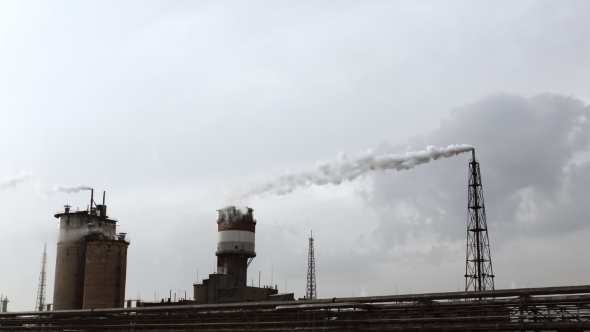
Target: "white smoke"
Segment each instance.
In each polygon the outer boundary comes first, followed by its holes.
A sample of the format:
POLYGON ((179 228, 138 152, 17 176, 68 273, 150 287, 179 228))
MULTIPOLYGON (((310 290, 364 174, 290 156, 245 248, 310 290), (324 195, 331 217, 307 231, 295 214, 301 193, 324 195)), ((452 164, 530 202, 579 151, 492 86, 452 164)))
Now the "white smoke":
POLYGON ((236 209, 243 215, 247 215, 249 212, 249 207, 244 205, 239 205, 241 206, 235 206, 236 209))
POLYGON ((94 189, 90 187, 85 185, 70 186, 60 185, 56 185, 50 190, 46 191, 46 193, 51 195, 59 192, 64 193, 77 193, 84 190, 90 190, 94 189))
POLYGON ((56 193, 77 193, 84 190, 92 190, 92 187, 84 185, 70 186, 62 185, 58 185, 54 186, 51 190, 45 190, 40 186, 38 178, 36 174, 32 172, 21 171, 21 173, 15 176, 10 177, 6 177, 4 181, 0 181, 0 191, 11 188, 15 188, 19 184, 30 182, 36 183, 37 191, 38 194, 52 195, 56 193))
POLYGON ((358 177, 370 171, 384 170, 408 170, 418 165, 442 158, 447 158, 473 150, 472 145, 463 144, 459 145, 450 145, 445 148, 441 147, 429 146, 424 150, 408 152, 404 154, 388 154, 374 155, 371 150, 350 160, 344 152, 338 153, 338 163, 318 162, 314 170, 291 173, 287 173, 256 186, 244 194, 245 197, 270 193, 278 195, 285 195, 300 187, 308 187, 312 185, 323 185, 327 184, 340 185, 344 180, 352 181, 358 177))
POLYGON ((369 294, 365 291, 365 290, 364 288, 361 288, 360 296, 365 297, 369 294))
POLYGON ((0 190, 4 190, 8 188, 15 188, 17 184, 28 182, 36 181, 37 178, 35 174, 30 172, 21 172, 19 175, 11 177, 6 177, 4 181, 0 182, 0 190))

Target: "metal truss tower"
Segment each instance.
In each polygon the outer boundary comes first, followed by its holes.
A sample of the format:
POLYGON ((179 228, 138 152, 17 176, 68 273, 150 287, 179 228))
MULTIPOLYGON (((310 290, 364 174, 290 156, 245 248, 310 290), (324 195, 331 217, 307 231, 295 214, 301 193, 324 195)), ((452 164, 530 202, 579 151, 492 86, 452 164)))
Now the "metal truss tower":
POLYGON ((487 227, 484 201, 480 169, 479 164, 476 160, 474 150, 472 150, 472 159, 470 163, 468 190, 468 215, 466 264, 465 287, 465 291, 477 291, 494 290, 494 277, 492 265, 487 227))
POLYGON ((306 293, 305 298, 309 300, 313 300, 317 299, 316 280, 315 269, 314 246, 314 241, 312 233, 309 239, 308 269, 307 276, 307 282, 306 293))
POLYGON ((45 306, 46 292, 46 271, 47 263, 46 244, 45 244, 43 253, 42 257, 41 270, 39 280, 38 292, 35 310, 38 311, 44 311, 45 306))

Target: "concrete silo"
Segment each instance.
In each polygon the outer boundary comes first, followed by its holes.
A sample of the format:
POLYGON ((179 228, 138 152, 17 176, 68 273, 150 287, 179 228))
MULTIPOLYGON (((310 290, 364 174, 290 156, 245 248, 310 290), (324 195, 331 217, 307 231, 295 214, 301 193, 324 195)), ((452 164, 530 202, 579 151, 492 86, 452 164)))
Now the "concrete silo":
POLYGON ((123 308, 124 302, 126 280, 127 248, 129 244, 125 239, 125 234, 120 234, 117 240, 101 238, 101 235, 90 235, 87 240, 84 288, 83 309, 104 308, 123 308))
MULTIPOLYGON (((53 302, 54 310, 72 310, 86 308, 90 308, 88 305, 97 305, 85 295, 87 281, 93 290, 96 282, 112 278, 110 273, 105 273, 95 267, 95 257, 102 255, 96 252, 97 247, 93 246, 99 243, 117 243, 117 249, 124 247, 124 260, 114 259, 107 260, 105 267, 115 266, 115 271, 126 271, 126 251, 129 243, 122 237, 116 233, 116 226, 117 220, 108 217, 103 193, 103 204, 96 204, 93 199, 93 190, 88 210, 78 211, 72 211, 70 206, 66 205, 64 211, 55 213, 55 217, 59 219, 58 224, 58 239, 56 259, 56 267, 53 302), (89 243, 92 244, 91 249, 92 256, 89 260, 88 254, 89 243), (122 269, 117 267, 120 262, 125 263, 122 269), (87 306, 84 302, 89 301, 87 306)), ((112 294, 124 294, 125 284, 123 275, 123 282, 119 284, 119 289, 112 294)), ((111 295, 112 299, 109 303, 118 304, 121 308, 123 302, 111 295)), ((112 308, 111 304, 100 308, 112 308)))

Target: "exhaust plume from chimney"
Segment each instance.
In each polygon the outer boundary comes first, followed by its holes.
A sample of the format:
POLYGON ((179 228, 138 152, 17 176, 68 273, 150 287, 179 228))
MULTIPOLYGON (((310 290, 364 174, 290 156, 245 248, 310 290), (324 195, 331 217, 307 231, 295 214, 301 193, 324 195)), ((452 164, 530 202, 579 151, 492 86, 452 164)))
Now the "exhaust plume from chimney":
POLYGON ((52 190, 47 191, 45 192, 51 195, 59 192, 64 193, 77 193, 84 190, 91 190, 94 188, 84 185, 71 186, 59 185, 55 185, 52 190))
POLYGON ((285 195, 291 193, 297 188, 328 184, 339 185, 345 180, 352 181, 358 177, 370 171, 384 170, 407 170, 419 165, 441 158, 447 158, 473 150, 472 145, 463 144, 444 147, 429 146, 424 150, 408 152, 401 154, 388 154, 374 155, 370 150, 361 155, 349 159, 345 153, 341 152, 338 156, 338 162, 334 163, 324 162, 318 162, 314 170, 289 173, 284 174, 254 186, 251 190, 244 193, 244 197, 259 195, 262 196, 269 193, 279 195, 285 195))
POLYGON ((17 184, 28 182, 36 181, 37 178, 35 174, 31 172, 25 172, 23 171, 18 175, 11 177, 6 177, 5 180, 0 182, 0 190, 3 190, 8 188, 12 188, 16 187, 17 184))

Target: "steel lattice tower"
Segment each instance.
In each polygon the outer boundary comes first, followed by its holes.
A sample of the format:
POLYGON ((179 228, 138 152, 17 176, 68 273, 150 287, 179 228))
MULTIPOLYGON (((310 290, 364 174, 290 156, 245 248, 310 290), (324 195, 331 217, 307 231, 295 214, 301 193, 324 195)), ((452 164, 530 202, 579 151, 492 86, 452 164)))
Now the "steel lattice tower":
POLYGON ((46 292, 46 271, 47 263, 46 244, 45 244, 43 253, 42 257, 41 270, 39 280, 38 292, 35 310, 38 311, 44 311, 45 306, 46 292))
POLYGON ((469 165, 468 202, 467 252, 465 282, 465 291, 475 291, 494 290, 494 276, 492 268, 492 263, 489 244, 484 201, 480 169, 479 164, 476 160, 474 150, 472 150, 472 159, 469 165))
POLYGON ((314 246, 314 241, 312 233, 309 239, 308 269, 307 276, 307 285, 305 298, 309 300, 313 300, 317 299, 316 280, 315 269, 314 246))

